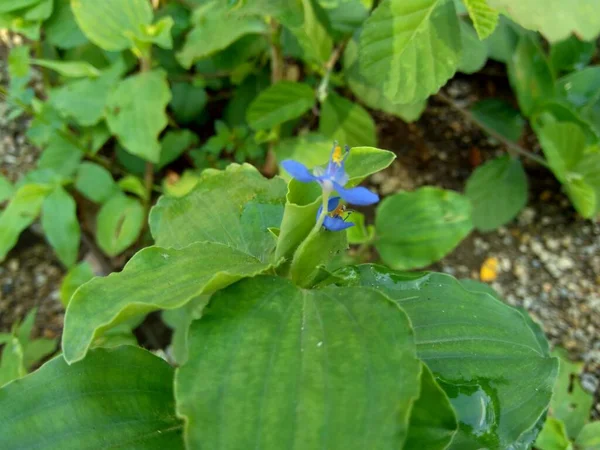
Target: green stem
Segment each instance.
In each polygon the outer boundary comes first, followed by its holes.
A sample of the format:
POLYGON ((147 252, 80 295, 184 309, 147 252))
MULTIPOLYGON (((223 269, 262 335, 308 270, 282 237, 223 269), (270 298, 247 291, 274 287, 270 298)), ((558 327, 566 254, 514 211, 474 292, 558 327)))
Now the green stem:
POLYGON ((330 195, 330 191, 324 191, 322 197, 322 210, 313 228, 302 243, 299 248, 311 239, 315 235, 320 231, 326 217, 328 213, 328 203, 330 195))

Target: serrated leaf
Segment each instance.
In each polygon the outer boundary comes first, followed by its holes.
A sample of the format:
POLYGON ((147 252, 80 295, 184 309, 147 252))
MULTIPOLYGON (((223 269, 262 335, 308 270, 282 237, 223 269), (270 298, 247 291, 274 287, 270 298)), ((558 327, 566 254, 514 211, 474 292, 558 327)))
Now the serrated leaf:
POLYGON ((97 226, 96 239, 99 246, 107 255, 114 256, 120 253, 136 241, 142 228, 144 220, 144 209, 138 200, 127 196, 119 192, 112 197, 103 204, 97 216, 96 222, 97 226))
POLYGON ((253 100, 248 109, 246 115, 246 120, 251 127, 256 130, 263 130, 270 129, 282 123, 299 117, 311 109, 315 102, 315 94, 312 88, 308 84, 282 81, 268 87, 263 91, 253 100))
POLYGON ((79 165, 75 181, 75 188, 90 200, 97 203, 101 203, 108 199, 115 191, 116 186, 110 172, 103 167, 95 163, 89 162, 84 162, 79 165))
POLYGON ((106 118, 110 131, 118 136, 119 141, 127 151, 150 162, 157 163, 160 157, 160 145, 158 141, 158 135, 166 127, 168 120, 165 109, 171 99, 171 95, 167 81, 165 72, 160 69, 131 76, 120 82, 109 95, 107 102, 106 118))
POLYGON ((426 363, 447 395, 458 416, 459 429, 449 449, 466 450, 486 448, 509 448, 535 427, 548 407, 558 368, 558 361, 548 354, 547 347, 540 344, 537 338, 520 312, 486 293, 470 292, 464 289, 458 281, 448 275, 433 273, 402 274, 380 266, 364 265, 345 271, 346 279, 380 290, 399 304, 409 317, 414 327, 419 358, 426 363))
POLYGON ((491 35, 495 29, 498 22, 498 11, 488 5, 487 0, 463 0, 476 31, 479 38, 481 40, 485 39, 491 35))
POLYGON ((354 103, 343 97, 335 93, 330 93, 327 98, 322 107, 319 122, 319 133, 332 141, 336 140, 341 143, 352 147, 357 146, 375 146, 377 142, 377 138, 375 130, 375 124, 369 113, 358 104, 354 103))
POLYGON ((34 373, 0 390, 0 432, 4 444, 13 449, 42 447, 49 450, 73 450, 85 448, 135 448, 141 450, 164 448, 183 450, 182 423, 176 416, 173 395, 173 369, 166 362, 144 350, 129 346, 125 346, 112 350, 96 349, 83 361, 69 367, 61 357, 51 360, 34 373))
POLYGON ((454 2, 443 0, 383 0, 367 20, 361 33, 359 60, 362 73, 368 81, 380 87, 385 96, 391 101, 397 103, 412 103, 426 99, 430 95, 438 91, 455 73, 460 60, 461 46, 459 23, 455 11, 454 2))
POLYGON ((471 108, 471 112, 477 121, 508 139, 512 141, 517 142, 523 134, 525 126, 525 120, 517 110, 507 103, 499 99, 490 98, 482 100, 474 104, 471 108))
POLYGON ((186 421, 185 435, 188 446, 276 449, 283 447, 298 448, 361 449, 369 448, 400 449, 406 436, 410 406, 418 393, 419 362, 414 355, 411 327, 403 312, 378 293, 368 290, 331 287, 313 291, 301 290, 287 280, 274 277, 259 277, 240 282, 215 295, 199 320, 192 324, 189 336, 189 357, 187 363, 178 369, 176 377, 178 412, 186 421), (219 433, 219 425, 227 427, 228 433, 219 433), (200 373, 204 382, 198 383, 200 373))
POLYGON ((72 267, 71 267, 61 282, 60 291, 60 299, 62 304, 66 308, 73 294, 80 286, 94 277, 94 273, 91 266, 87 261, 84 261, 72 267))
POLYGON ((473 205, 472 216, 474 226, 481 231, 490 231, 513 220, 527 203, 528 190, 527 176, 520 161, 507 155, 490 161, 477 168, 469 178, 466 185, 465 194, 471 201, 473 205))
POLYGON ((47 239, 63 264, 68 268, 74 265, 78 256, 80 236, 80 228, 76 211, 76 204, 73 198, 61 187, 57 186, 44 200, 42 207, 41 223, 47 239))
POLYGON ((471 203, 467 198, 455 192, 432 187, 424 187, 412 192, 402 192, 384 199, 378 207, 375 220, 376 234, 376 247, 383 261, 392 268, 402 270, 423 267, 442 258, 456 247, 473 229, 471 203))
POLYGON ((110 328, 131 317, 161 309, 172 309, 180 307, 199 295, 218 290, 242 278, 256 275, 270 269, 271 265, 260 262, 257 258, 223 244, 208 242, 199 242, 180 249, 153 247, 147 247, 136 254, 120 273, 115 273, 103 278, 95 278, 79 288, 72 297, 66 313, 62 348, 66 359, 70 364, 83 358, 94 339, 110 328))
POLYGON ((469 24, 461 20, 460 27, 462 46, 462 55, 457 70, 461 72, 469 74, 474 73, 482 69, 487 61, 488 55, 488 49, 486 44, 479 39, 473 27, 469 24))
POLYGON ((100 71, 95 67, 84 61, 61 61, 38 59, 34 58, 30 60, 32 64, 47 68, 53 70, 66 77, 74 78, 89 77, 94 78, 100 75, 100 71))

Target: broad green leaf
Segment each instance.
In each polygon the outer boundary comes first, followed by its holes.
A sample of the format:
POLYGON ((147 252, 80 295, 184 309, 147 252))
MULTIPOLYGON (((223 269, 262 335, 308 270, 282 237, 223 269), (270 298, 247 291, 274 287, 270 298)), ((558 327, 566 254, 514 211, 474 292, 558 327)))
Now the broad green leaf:
POLYGON ((280 226, 287 185, 279 177, 267 181, 253 166, 232 164, 224 171, 207 170, 203 172, 197 185, 188 195, 181 198, 162 196, 151 211, 149 221, 151 230, 157 246, 183 248, 192 243, 199 241, 221 243, 263 261, 270 259, 275 242, 267 228, 280 226))
POLYGON ((256 130, 261 130, 270 129, 289 120, 297 118, 301 116, 312 108, 315 103, 315 94, 313 90, 309 85, 302 83, 297 83, 286 81, 281 81, 269 87, 260 93, 253 101, 247 110, 246 119, 249 125, 256 130))
POLYGON ((579 40, 576 36, 572 35, 565 39, 551 45, 550 50, 550 62, 552 67, 556 73, 567 71, 573 71, 582 70, 590 61, 596 50, 596 46, 594 42, 587 42, 579 40))
POLYGON ((67 308, 62 346, 66 361, 72 363, 83 358, 94 339, 102 334, 107 330, 132 317, 160 309, 174 309, 180 307, 201 294, 216 291, 242 278, 254 276, 273 267, 247 254, 223 244, 208 242, 199 242, 180 249, 148 247, 137 253, 127 264, 122 272, 112 274, 107 277, 93 279, 80 287, 74 294, 67 308))
POLYGON ((275 277, 257 277, 238 283, 215 295, 205 310, 201 319, 192 323, 189 336, 189 357, 187 363, 177 370, 175 383, 178 412, 186 420, 185 436, 187 447, 282 449, 280 448, 375 449, 399 449, 406 437, 411 405, 418 395, 420 364, 414 354, 411 327, 404 313, 382 295, 370 290, 331 287, 313 291, 299 289, 287 280, 275 277))
POLYGON ((84 156, 83 150, 76 144, 76 138, 67 139, 66 135, 56 133, 50 137, 47 147, 43 151, 38 161, 37 165, 38 169, 50 169, 59 176, 67 178, 72 176, 75 172, 84 156))
POLYGON ((358 54, 358 45, 354 39, 347 42, 343 59, 345 77, 352 92, 360 101, 370 108, 383 111, 401 118, 407 122, 412 122, 418 119, 426 107, 426 102, 425 100, 410 104, 397 104, 390 101, 383 95, 382 90, 371 83, 361 74, 359 65, 358 54))
POLYGON ((408 438, 404 445, 405 449, 420 448, 430 450, 443 450, 447 448, 458 428, 458 422, 453 408, 446 394, 436 381, 430 369, 423 363, 420 380, 420 392, 411 412, 408 438))
POLYGON ((186 129, 180 129, 167 132, 161 140, 161 150, 159 163, 157 164, 156 169, 159 170, 174 161, 183 153, 187 150, 191 149, 199 143, 198 136, 191 131, 186 129))
POLYGON ((324 9, 331 27, 332 34, 335 40, 352 35, 356 30, 360 28, 369 15, 372 2, 359 0, 337 1, 329 2, 320 0, 319 3, 324 9))
POLYGON ((116 256, 136 241, 142 228, 144 220, 144 209, 138 200, 127 196, 121 193, 116 193, 103 204, 97 216, 97 222, 96 239, 99 246, 108 256, 116 256))
POLYGON ((80 230, 76 209, 76 204, 73 198, 62 187, 58 186, 43 200, 41 222, 44 233, 50 244, 57 254, 61 262, 68 268, 74 265, 77 260, 79 250, 80 230))
POLYGON ((472 216, 474 226, 481 231, 491 231, 515 218, 527 202, 528 194, 528 187, 527 176, 519 159, 506 155, 490 161, 477 168, 466 182, 465 194, 471 201, 473 205, 472 216))
POLYGON ((474 104, 470 110, 475 120, 506 138, 514 142, 518 141, 524 132, 525 124, 525 120, 517 110, 507 103, 499 99, 492 98, 482 100, 474 104))
POLYGON ((90 264, 86 261, 82 261, 82 262, 70 268, 69 270, 63 279, 60 288, 60 298, 61 302, 66 309, 70 300, 75 291, 83 284, 90 280, 94 277, 94 273, 90 264))
POLYGON ((327 98, 322 107, 319 123, 319 133, 332 141, 336 140, 343 145, 356 146, 375 146, 377 142, 377 138, 375 128, 375 124, 369 113, 357 103, 354 103, 343 97, 335 93, 330 93, 327 98))
POLYGON ((32 64, 47 68, 53 70, 66 77, 73 78, 89 77, 94 78, 100 75, 101 72, 96 68, 90 64, 84 61, 57 61, 32 58, 31 60, 32 64))
POLYGON ((75 180, 75 188, 91 201, 98 203, 102 203, 115 193, 116 186, 110 172, 103 167, 95 163, 89 162, 82 162, 79 166, 75 180))
POLYGON ((457 70, 464 73, 469 74, 477 72, 484 67, 488 57, 488 49, 486 44, 479 39, 474 28, 469 24, 461 20, 460 23, 460 27, 462 47, 462 54, 458 65, 457 70))
POLYGON ((49 140, 58 133, 66 132, 66 124, 60 116, 58 112, 50 102, 39 102, 35 100, 31 103, 35 111, 35 115, 26 133, 27 138, 36 145, 42 147, 48 144, 49 140))
POLYGON ((0 215, 0 261, 4 260, 8 252, 17 242, 20 233, 24 230, 36 219, 40 212, 44 199, 52 189, 48 186, 39 184, 25 184, 18 189, 8 205, 0 215))
POLYGON ((12 196, 14 192, 14 188, 10 181, 5 178, 1 173, 0 175, 0 203, 3 202, 8 199, 12 196))
POLYGON ((444 0, 383 0, 367 20, 361 33, 359 61, 362 73, 369 82, 378 86, 389 100, 396 103, 414 103, 425 99, 430 95, 438 91, 455 73, 461 56, 461 43, 459 23, 453 2, 444 0))
POLYGON ((227 3, 216 0, 212 0, 204 3, 193 12, 192 18, 193 28, 187 35, 183 47, 176 55, 178 61, 186 69, 190 68, 194 62, 207 57, 219 51, 223 50, 243 36, 250 34, 261 34, 266 32, 268 28, 266 23, 262 18, 246 14, 230 7, 227 3))
MULTIPOLYGON (((4 345, 0 357, 0 388, 14 380, 22 377, 26 375, 26 368, 24 364, 24 358, 22 346, 17 337, 11 336, 8 341, 4 345)), ((2 390, 0 390, 0 397, 1 399, 2 390)))
POLYGON ((319 17, 319 6, 315 0, 300 0, 297 4, 302 6, 303 21, 295 26, 285 22, 286 28, 290 30, 297 42, 301 50, 301 59, 320 65, 324 64, 329 58, 333 49, 333 41, 326 27, 323 22, 324 17, 319 17))
POLYGON ((70 5, 70 0, 55 0, 52 15, 44 24, 45 39, 52 45, 64 49, 70 49, 85 44, 88 40, 78 27, 70 5))
POLYGON ((575 439, 589 419, 590 411, 593 405, 594 401, 593 395, 587 392, 583 389, 579 380, 584 364, 571 362, 566 351, 562 349, 556 349, 553 354, 559 358, 560 363, 558 376, 550 405, 553 417, 563 422, 566 432, 571 439, 575 439))
POLYGON ((528 34, 523 34, 520 38, 517 46, 508 65, 508 72, 510 83, 517 95, 517 99, 521 110, 526 117, 530 116, 535 108, 540 102, 545 100, 554 96, 555 92, 555 83, 554 76, 546 57, 539 43, 536 39, 528 34))
POLYGON ((596 421, 585 425, 577 437, 575 443, 578 449, 585 450, 596 450, 600 449, 600 421, 596 421))
POLYGON ((110 131, 117 135, 120 142, 127 151, 148 161, 158 163, 160 155, 160 145, 158 141, 158 136, 165 127, 168 121, 165 109, 171 99, 171 95, 167 81, 165 72, 160 69, 131 76, 122 81, 110 92, 107 102, 106 118, 110 131))
POLYGON ((535 442, 535 447, 540 450, 572 450, 572 446, 567 436, 564 423, 560 420, 553 417, 548 417, 542 429, 535 442))
POLYGON ((79 27, 90 41, 107 51, 118 51, 135 48, 139 50, 148 42, 153 42, 164 48, 171 48, 170 29, 173 22, 163 20, 151 26, 153 14, 151 3, 145 0, 104 0, 100 2, 93 0, 71 0, 71 8, 79 27))
POLYGON ((485 41, 488 47, 489 58, 504 63, 508 63, 511 59, 519 40, 520 31, 517 31, 517 26, 509 19, 505 16, 501 15, 499 18, 498 24, 493 32, 485 41))
POLYGON ((184 364, 188 358, 188 336, 189 328, 193 321, 201 318, 204 309, 210 299, 210 295, 201 295, 179 308, 162 311, 161 316, 166 325, 173 329, 173 333, 170 348, 174 360, 179 367, 184 364))
POLYGON ((486 293, 470 292, 464 289, 458 281, 448 275, 433 273, 402 274, 380 266, 364 265, 346 271, 346 278, 362 285, 378 289, 397 302, 408 315, 415 330, 418 356, 430 369, 450 399, 459 419, 459 430, 453 439, 450 449, 465 450, 488 448, 508 449, 535 426, 547 409, 558 370, 558 361, 548 354, 547 347, 542 345, 520 312, 486 293))
POLYGON ((498 11, 490 7, 487 0, 464 0, 464 3, 480 40, 483 40, 491 35, 495 29, 498 22, 498 11))
POLYGON ((170 106, 176 119, 180 123, 186 124, 191 122, 198 117, 203 110, 207 102, 207 97, 205 89, 200 86, 194 86, 192 83, 178 82, 172 84, 171 88, 172 96, 170 106))
POLYGON ((467 198, 455 192, 432 187, 424 187, 412 192, 401 192, 383 200, 377 210, 375 222, 376 232, 376 247, 383 261, 392 268, 399 270, 423 267, 440 259, 453 250, 473 229, 471 203, 467 198))
POLYGON ((600 17, 595 13, 597 6, 596 0, 580 0, 566 3, 561 0, 532 0, 528 1, 516 0, 488 0, 489 5, 512 18, 517 23, 525 28, 540 32, 543 36, 551 42, 559 41, 566 38, 572 33, 587 41, 595 39, 600 32, 600 17))
POLYGON ((7 448, 42 448, 50 450, 79 450, 85 448, 132 448, 143 450, 166 448, 176 450, 184 448, 181 432, 183 425, 176 416, 173 394, 173 369, 166 362, 144 350, 129 346, 124 346, 113 350, 95 349, 85 360, 70 366, 60 357, 51 360, 34 373, 5 387, 0 390, 0 434, 7 448))

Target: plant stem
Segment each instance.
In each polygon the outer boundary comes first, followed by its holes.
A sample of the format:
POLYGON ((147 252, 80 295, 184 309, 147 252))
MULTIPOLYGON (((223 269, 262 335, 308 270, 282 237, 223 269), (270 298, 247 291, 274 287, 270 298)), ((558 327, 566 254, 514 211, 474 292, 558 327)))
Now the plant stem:
POLYGON ((332 52, 329 59, 326 62, 323 67, 324 67, 325 73, 317 89, 317 95, 318 101, 322 103, 326 99, 327 95, 327 91, 331 74, 337 62, 341 56, 346 45, 348 41, 348 38, 340 43, 336 47, 332 52))
POLYGON ((445 103, 453 109, 461 114, 464 118, 473 123, 495 139, 503 144, 507 149, 510 154, 518 154, 538 163, 543 166, 548 168, 549 166, 547 162, 542 158, 525 149, 519 145, 511 141, 496 131, 479 120, 469 111, 465 108, 459 106, 456 102, 441 91, 434 96, 438 99, 445 103))

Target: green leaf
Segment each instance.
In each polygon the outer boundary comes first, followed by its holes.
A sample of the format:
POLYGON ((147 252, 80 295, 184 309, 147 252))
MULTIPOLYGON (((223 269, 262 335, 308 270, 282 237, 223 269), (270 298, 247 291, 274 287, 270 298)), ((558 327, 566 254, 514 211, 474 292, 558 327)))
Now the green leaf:
POLYGON ((459 419, 459 430, 452 442, 451 449, 465 450, 487 448, 508 448, 534 427, 547 408, 558 369, 558 361, 548 355, 547 346, 542 346, 520 312, 486 293, 470 292, 464 289, 458 281, 448 275, 433 273, 401 274, 380 266, 364 265, 345 271, 345 277, 361 285, 379 289, 399 304, 409 317, 415 331, 418 356, 430 369, 450 399, 459 419))
POLYGON ((221 243, 263 261, 269 260, 275 243, 267 228, 279 226, 286 192, 286 185, 279 177, 267 181, 253 166, 232 164, 224 171, 207 170, 203 172, 197 185, 188 195, 181 198, 162 196, 151 211, 149 220, 151 232, 158 246, 183 248, 192 243, 199 241, 221 243))
POLYGON ((161 141, 161 148, 160 159, 155 170, 159 170, 177 159, 181 154, 197 145, 199 142, 198 136, 191 131, 186 129, 180 129, 178 130, 170 131, 166 133, 161 141))
POLYGON ((273 277, 258 277, 237 283, 214 296, 200 320, 193 322, 189 336, 189 359, 177 372, 175 381, 178 412, 186 421, 185 437, 189 447, 279 449, 283 448, 376 449, 400 449, 407 433, 410 405, 418 395, 419 363, 414 354, 411 327, 404 313, 387 299, 374 291, 331 287, 314 291, 301 290, 285 279, 273 277))
POLYGON ((570 36, 566 39, 552 44, 550 48, 550 62, 552 67, 556 73, 563 71, 571 72, 584 69, 589 63, 595 52, 596 46, 594 42, 587 42, 579 40, 576 36, 570 36))
POLYGON ((407 122, 412 122, 418 119, 426 107, 426 102, 425 100, 410 104, 405 104, 393 103, 385 97, 380 88, 372 84, 361 74, 359 65, 358 54, 358 45, 353 38, 348 43, 344 52, 343 62, 344 66, 344 72, 348 85, 355 96, 363 103, 371 109, 380 110, 399 117, 407 122))
POLYGON ((537 40, 532 37, 528 34, 523 34, 520 38, 517 46, 508 65, 508 72, 510 83, 517 95, 517 99, 521 110, 525 116, 529 117, 535 108, 540 102, 553 97, 555 93, 555 83, 554 76, 546 57, 537 40))
POLYGON ((552 43, 566 38, 572 33, 587 41, 594 40, 600 32, 600 17, 593 13, 598 4, 593 0, 579 0, 573 3, 566 3, 561 0, 531 0, 525 2, 521 0, 488 0, 489 5, 512 18, 517 23, 525 28, 539 32, 552 43))
POLYGON ((326 17, 319 17, 322 11, 316 1, 312 0, 301 0, 296 4, 301 4, 303 9, 303 21, 296 25, 285 22, 286 28, 291 31, 301 50, 301 59, 320 65, 324 64, 329 58, 333 49, 333 41, 328 31, 322 20, 326 17))
POLYGON ((488 49, 486 44, 479 39, 474 28, 469 24, 461 20, 460 23, 462 50, 462 55, 457 70, 464 73, 469 74, 477 72, 484 67, 488 57, 488 49))
POLYGON ((148 195, 141 179, 133 175, 127 175, 118 181, 118 186, 123 192, 127 192, 135 195, 143 200, 147 199, 148 195))
POLYGON ((148 161, 158 163, 160 155, 160 145, 158 141, 158 136, 165 127, 168 121, 165 109, 171 99, 171 96, 165 72, 160 69, 131 76, 120 82, 109 95, 107 102, 106 118, 110 131, 118 136, 119 141, 127 151, 148 161))
POLYGON ((0 203, 3 202, 8 199, 12 196, 14 192, 14 188, 10 182, 10 181, 5 178, 1 173, 0 176, 0 203))
POLYGON ((52 15, 44 24, 44 30, 46 39, 52 45, 64 49, 70 49, 84 44, 88 42, 85 36, 78 27, 71 9, 70 0, 55 0, 52 15))
POLYGON ((19 188, 14 196, 8 205, 0 215, 0 261, 4 260, 8 252, 17 242, 20 233, 28 227, 37 217, 40 212, 44 199, 52 189, 46 185, 36 184, 25 184, 19 188))
POLYGON ((556 349, 553 354, 558 357, 560 362, 558 376, 550 406, 554 417, 563 422, 567 433, 571 439, 575 439, 580 433, 585 424, 588 422, 590 411, 594 402, 593 396, 582 388, 579 378, 583 369, 584 363, 574 363, 570 361, 567 352, 561 349, 556 349))
POLYGON ((361 213, 354 210, 347 220, 355 225, 352 227, 347 229, 347 236, 349 244, 368 244, 372 243, 375 237, 375 230, 373 225, 365 225, 365 216, 361 213))
POLYGON ((498 11, 489 6, 487 0, 464 0, 465 5, 480 40, 486 39, 488 37, 492 34, 496 27, 498 22, 498 11))
POLYGON ((103 204, 97 216, 97 228, 96 239, 99 246, 108 256, 116 256, 127 248, 136 241, 142 228, 144 220, 144 209, 138 200, 129 197, 121 193, 117 193, 103 204))
POLYGON ((596 450, 600 449, 600 421, 596 421, 585 425, 577 437, 575 443, 578 449, 585 450, 596 450))
POLYGON ((10 12, 32 6, 41 1, 39 0, 11 0, 11 2, 7 2, 0 5, 0 13, 10 12))
MULTIPOLYGON (((22 346, 20 342, 16 337, 12 336, 5 344, 3 348, 0 360, 0 388, 14 380, 18 379, 26 375, 26 368, 24 364, 24 359, 22 346)), ((2 390, 0 390, 0 399, 2 394, 2 390)))
POLYGON ((311 109, 315 102, 315 94, 312 88, 308 84, 282 81, 270 86, 259 94, 250 105, 247 111, 246 120, 251 127, 256 130, 270 129, 285 122, 299 117, 311 109))
POLYGON ((89 162, 84 162, 79 165, 75 181, 75 188, 91 201, 98 203, 102 203, 114 194, 116 186, 110 172, 103 167, 95 163, 89 162))
POLYGON ((210 295, 201 295, 192 300, 179 308, 162 311, 161 317, 168 326, 173 329, 173 334, 170 349, 174 360, 179 367, 184 364, 188 358, 188 336, 189 328, 193 321, 201 318, 204 309, 210 299, 210 295))
POLYGON ((33 64, 53 70, 66 77, 73 78, 89 77, 94 78, 100 75, 100 71, 90 64, 84 61, 61 61, 38 59, 34 58, 30 60, 33 64))
POLYGON ((474 118, 486 127, 498 133, 504 137, 512 141, 517 142, 523 134, 525 126, 525 120, 517 110, 503 100, 492 98, 479 101, 472 106, 471 111, 474 118))
POLYGON ((69 367, 61 357, 51 360, 34 373, 0 390, 0 434, 8 448, 33 448, 38 447, 50 450, 64 450, 88 448, 133 448, 141 450, 163 448, 176 450, 184 448, 181 432, 183 425, 176 416, 173 394, 173 369, 166 362, 144 350, 129 346, 124 346, 113 350, 98 349, 91 352, 85 360, 69 367))
POLYGON ((409 433, 404 448, 408 449, 415 448, 423 448, 429 450, 443 450, 447 448, 458 429, 458 422, 453 408, 447 396, 438 384, 430 370, 426 365, 422 364, 420 383, 420 393, 418 398, 414 403, 410 418, 409 433))
POLYGON ((69 270, 63 279, 60 288, 60 298, 61 302, 66 309, 70 300, 75 291, 83 284, 90 280, 94 277, 94 273, 90 264, 86 261, 82 261, 82 262, 70 268, 69 270))
POLYGON ((172 97, 170 106, 177 121, 183 124, 189 123, 198 117, 203 110, 207 102, 207 97, 206 92, 202 86, 194 86, 192 83, 178 82, 171 85, 172 97))
POLYGON ((376 247, 383 261, 392 268, 400 270, 423 267, 442 258, 456 247, 472 230, 471 205, 468 199, 455 192, 432 187, 424 187, 412 192, 401 192, 383 200, 377 210, 375 222, 376 232, 376 247))
POLYGON ((80 227, 77 217, 76 204, 73 198, 61 187, 57 186, 45 199, 43 203, 41 221, 44 232, 50 244, 57 254, 61 262, 68 268, 72 266, 76 263, 79 251, 80 231, 80 227))
POLYGON ((481 231, 491 231, 509 222, 516 217, 527 202, 528 194, 528 187, 527 176, 519 159, 506 155, 487 162, 475 170, 466 182, 465 194, 471 201, 473 205, 472 216, 474 226, 481 231))
POLYGON ((343 145, 356 146, 375 146, 377 142, 375 127, 375 123, 368 112, 358 104, 354 103, 335 93, 330 93, 322 107, 319 123, 319 133, 331 140, 336 140, 343 145))
POLYGON ((360 37, 360 64, 363 75, 371 83, 381 87, 384 94, 389 100, 398 103, 414 103, 425 99, 430 95, 438 91, 454 74, 460 61, 461 49, 460 29, 453 2, 444 0, 383 0, 366 21, 360 37))
POLYGON ((75 143, 77 138, 67 139, 63 134, 55 133, 50 138, 47 146, 42 153, 37 164, 38 169, 49 169, 62 177, 68 178, 74 174, 78 167, 84 155, 83 151, 75 143))
POLYGON ((521 32, 517 30, 517 26, 510 19, 502 15, 499 18, 498 24, 494 31, 485 41, 488 47, 488 52, 490 58, 499 62, 506 63, 510 61, 518 43, 521 32))
POLYGON ((219 51, 223 50, 243 36, 250 34, 264 34, 267 30, 267 24, 262 18, 248 15, 235 9, 231 9, 227 3, 213 0, 204 3, 193 12, 192 18, 193 28, 187 35, 182 49, 176 55, 178 61, 184 68, 189 69, 194 62, 207 57, 219 51))
POLYGON ((567 436, 564 423, 560 420, 553 417, 548 417, 542 429, 535 442, 536 448, 540 450, 571 450, 572 447, 567 436))
POLYGON ((271 265, 260 262, 257 258, 223 244, 208 242, 199 242, 180 249, 153 247, 147 247, 136 254, 120 273, 115 273, 103 278, 95 278, 79 288, 72 297, 66 313, 62 347, 66 359, 70 364, 83 358, 94 339, 110 328, 132 317, 160 309, 172 309, 180 307, 201 294, 216 291, 242 278, 256 275, 270 269, 271 265))

